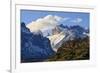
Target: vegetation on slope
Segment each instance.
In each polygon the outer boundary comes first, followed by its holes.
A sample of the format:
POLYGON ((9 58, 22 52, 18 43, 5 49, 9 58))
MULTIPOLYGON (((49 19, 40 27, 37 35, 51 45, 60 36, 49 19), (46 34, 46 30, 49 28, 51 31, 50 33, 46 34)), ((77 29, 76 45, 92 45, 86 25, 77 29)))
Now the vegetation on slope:
POLYGON ((62 45, 58 50, 56 54, 45 61, 60 61, 73 60, 88 60, 89 58, 89 48, 90 50, 89 43, 89 37, 85 37, 87 38, 81 39, 71 40, 66 42, 63 44, 62 45))

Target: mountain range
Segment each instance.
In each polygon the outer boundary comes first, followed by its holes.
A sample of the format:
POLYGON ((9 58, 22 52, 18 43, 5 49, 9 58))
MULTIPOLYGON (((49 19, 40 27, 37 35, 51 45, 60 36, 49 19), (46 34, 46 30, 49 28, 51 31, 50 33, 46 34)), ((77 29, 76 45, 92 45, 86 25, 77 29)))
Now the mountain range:
POLYGON ((54 51, 56 47, 56 51, 57 53, 57 49, 65 42, 70 40, 81 39, 82 39, 88 36, 89 35, 86 35, 90 33, 87 33, 85 29, 79 26, 73 26, 69 28, 68 26, 67 28, 63 27, 65 28, 59 27, 63 29, 62 30, 61 32, 51 36, 48 36, 49 40, 50 38, 51 44, 51 46, 53 47, 54 51))
POLYGON ((35 33, 34 34, 30 32, 30 31, 25 25, 25 23, 21 23, 21 62, 35 62, 44 61, 42 60, 46 59, 55 54, 55 53, 52 49, 51 45, 50 44, 50 40, 47 38, 42 36, 42 33, 38 32, 38 33, 39 34, 35 33))
POLYGON ((48 16, 44 18, 45 20, 40 19, 36 21, 32 21, 32 22, 26 25, 24 24, 26 23, 21 23, 21 61, 24 62, 36 62, 43 61, 48 58, 52 56, 57 52, 59 47, 64 43, 67 41, 72 40, 80 39, 84 39, 85 37, 89 36, 89 29, 86 30, 86 29, 78 25, 76 25, 68 27, 67 25, 65 26, 62 24, 58 24, 58 23, 52 16, 48 16))

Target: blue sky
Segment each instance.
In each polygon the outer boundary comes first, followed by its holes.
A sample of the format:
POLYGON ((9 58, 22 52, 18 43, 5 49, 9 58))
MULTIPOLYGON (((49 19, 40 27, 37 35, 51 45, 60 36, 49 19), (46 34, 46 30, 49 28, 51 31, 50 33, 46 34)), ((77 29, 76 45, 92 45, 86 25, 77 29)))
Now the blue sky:
POLYGON ((21 17, 20 15, 20 21, 25 23, 26 25, 31 22, 34 21, 35 21, 40 18, 42 18, 48 15, 53 15, 56 16, 54 15, 61 17, 66 18, 68 19, 62 22, 61 23, 61 24, 69 26, 78 25, 83 26, 81 27, 88 28, 89 26, 89 21, 90 17, 89 13, 75 12, 65 12, 55 11, 57 12, 53 11, 45 11, 31 10, 21 10, 20 13, 21 17))

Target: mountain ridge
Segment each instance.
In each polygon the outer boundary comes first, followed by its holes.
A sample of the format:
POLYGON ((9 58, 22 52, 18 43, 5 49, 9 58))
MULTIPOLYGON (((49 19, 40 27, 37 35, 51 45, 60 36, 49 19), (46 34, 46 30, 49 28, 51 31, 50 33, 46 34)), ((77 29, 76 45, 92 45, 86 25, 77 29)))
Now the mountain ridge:
POLYGON ((55 54, 55 53, 52 49, 50 44, 50 40, 48 38, 44 37, 40 34, 35 34, 31 33, 29 29, 26 27, 24 23, 21 23, 21 62, 37 62, 42 61, 46 59, 55 54))

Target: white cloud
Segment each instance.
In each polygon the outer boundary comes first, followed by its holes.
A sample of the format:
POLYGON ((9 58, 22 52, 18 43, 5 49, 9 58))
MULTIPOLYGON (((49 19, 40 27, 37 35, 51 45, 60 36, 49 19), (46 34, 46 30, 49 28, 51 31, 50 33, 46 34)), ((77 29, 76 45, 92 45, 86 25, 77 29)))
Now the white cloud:
POLYGON ((54 27, 58 25, 59 25, 60 20, 61 21, 64 21, 68 19, 66 18, 65 18, 58 16, 54 15, 56 16, 50 15, 48 15, 42 18, 40 18, 35 21, 33 21, 26 26, 30 29, 31 32, 43 29, 43 28, 54 27))
POLYGON ((82 22, 82 18, 77 18, 75 19, 70 21, 74 23, 78 23, 82 22))
POLYGON ((70 18, 66 17, 66 18, 58 16, 54 16, 57 21, 59 22, 63 22, 68 20, 70 18))
POLYGON ((59 22, 60 21, 64 18, 59 16, 54 16, 55 19, 57 19, 55 20, 59 22))

